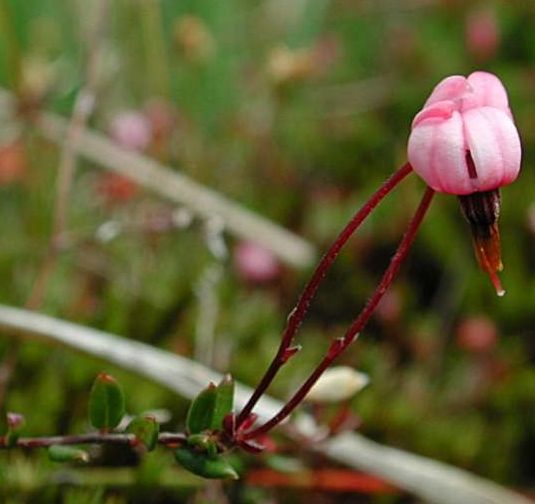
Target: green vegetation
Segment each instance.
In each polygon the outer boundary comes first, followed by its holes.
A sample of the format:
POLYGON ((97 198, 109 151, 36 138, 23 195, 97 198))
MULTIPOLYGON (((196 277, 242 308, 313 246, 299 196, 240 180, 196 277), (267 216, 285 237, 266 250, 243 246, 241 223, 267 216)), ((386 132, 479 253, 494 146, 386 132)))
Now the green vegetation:
MULTIPOLYGON (((63 226, 56 226, 56 180, 65 150, 44 137, 34 122, 43 110, 70 117, 81 91, 92 86, 96 101, 88 126, 164 164, 306 238, 323 251, 358 207, 405 160, 410 123, 435 84, 445 76, 482 69, 497 73, 506 85, 524 145, 523 171, 518 182, 503 189, 501 222, 506 297, 500 299, 473 259, 469 231, 453 196, 438 195, 400 275, 367 328, 339 362, 369 374, 371 384, 351 401, 350 410, 361 419, 359 431, 372 439, 459 466, 503 484, 528 491, 534 486, 535 406, 535 219, 534 124, 535 6, 532 2, 288 0, 116 0, 95 22, 95 0, 0 0, 0 86, 21 98, 20 114, 14 118, 0 102, 0 282, 0 303, 34 309, 190 357, 254 386, 275 353, 286 317, 312 269, 283 265, 265 282, 247 276, 236 260, 240 239, 209 222, 82 157, 78 159, 63 226), (485 15, 497 40, 473 39, 475 18, 485 15), (136 112, 143 124, 117 123, 125 111, 136 112)), ((145 458, 123 446, 107 446, 94 455, 89 468, 53 463, 44 450, 0 452, 0 500, 7 502, 226 502, 299 502, 315 502, 316 491, 257 487, 244 480, 212 486, 177 467, 172 451, 159 446, 145 458)), ((104 362, 28 339, 19 344, 9 333, 0 339, 0 357, 16 365, 5 391, 3 410, 21 413, 26 419, 21 435, 49 435, 87 432, 88 392, 98 372, 112 373, 124 387, 127 415, 163 408, 170 418, 161 429, 185 431, 189 401, 104 362)), ((269 393, 286 399, 323 354, 333 336, 342 335, 377 283, 425 187, 422 181, 410 175, 352 239, 326 279, 297 340, 304 348, 284 369, 269 393)), ((313 470, 331 464, 277 433, 274 437, 282 451, 313 470)), ((235 452, 221 470, 229 476, 269 465, 268 458, 235 452)), ((412 502, 405 497, 364 495, 354 502, 412 502)), ((324 502, 344 502, 343 494, 319 490, 324 502)), ((93 420, 95 427, 109 427, 123 416, 122 406, 113 419, 93 420)), ((183 449, 181 463, 194 452, 183 449)), ((328 406, 327 418, 337 407, 328 406)))

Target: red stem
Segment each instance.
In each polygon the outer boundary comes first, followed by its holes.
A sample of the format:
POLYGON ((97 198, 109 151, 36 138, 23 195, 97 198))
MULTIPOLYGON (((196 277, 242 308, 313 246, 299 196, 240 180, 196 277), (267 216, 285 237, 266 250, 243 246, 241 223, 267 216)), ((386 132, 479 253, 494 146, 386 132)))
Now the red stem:
POLYGON ((320 261, 307 285, 304 289, 295 307, 291 312, 288 318, 287 324, 282 336, 280 345, 276 355, 248 401, 239 414, 236 420, 236 428, 240 427, 250 414, 260 398, 267 389, 280 369, 291 356, 288 352, 295 336, 304 319, 310 304, 321 282, 342 248, 360 225, 385 196, 405 178, 412 170, 411 164, 407 163, 400 168, 388 179, 382 185, 358 211, 342 231, 320 261))
POLYGON ((243 439, 252 439, 264 434, 280 423, 299 405, 324 371, 356 338, 368 322, 377 305, 394 279, 402 263, 406 258, 413 241, 432 200, 435 191, 428 187, 390 263, 374 293, 369 299, 363 309, 342 338, 334 341, 326 355, 309 377, 295 393, 285 406, 270 420, 257 428, 242 435, 243 439))

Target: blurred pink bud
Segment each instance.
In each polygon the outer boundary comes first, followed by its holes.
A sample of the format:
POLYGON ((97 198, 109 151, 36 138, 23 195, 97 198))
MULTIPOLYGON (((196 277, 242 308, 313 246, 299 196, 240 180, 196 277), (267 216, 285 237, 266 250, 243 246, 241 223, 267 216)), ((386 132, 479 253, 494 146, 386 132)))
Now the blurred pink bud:
POLYGON ((265 283, 276 280, 279 276, 281 271, 280 265, 277 259, 271 251, 253 242, 241 242, 236 247, 234 253, 234 262, 235 268, 241 278, 247 282, 256 283, 265 283))
POLYGON ((6 415, 7 424, 9 428, 9 429, 16 430, 22 428, 25 422, 25 417, 21 414, 12 412, 8 412, 6 415))
POLYGON ((138 192, 139 187, 135 182, 128 178, 119 174, 113 173, 104 173, 99 177, 96 188, 98 193, 103 199, 106 204, 124 203, 132 199, 138 192))
POLYGON ((172 104, 160 98, 153 98, 148 101, 144 107, 144 113, 152 131, 154 137, 159 138, 169 136, 176 126, 177 121, 176 112, 173 107, 172 104))
POLYGON ((408 157, 412 166, 428 185, 436 191, 461 195, 477 192, 494 190, 515 180, 520 170, 521 154, 520 139, 509 108, 507 94, 501 82, 495 75, 485 72, 474 72, 469 77, 453 76, 446 78, 437 85, 421 111, 414 118, 408 145, 408 157))
POLYGON ((389 289, 385 294, 377 306, 375 313, 375 317, 382 323, 387 325, 396 323, 399 319, 403 310, 403 300, 399 290, 389 289))
POLYGON ((487 353, 494 349, 498 340, 498 336, 496 327, 492 320, 483 316, 474 316, 463 320, 458 327, 456 337, 457 344, 462 350, 473 353, 487 353))
POLYGON ((136 151, 142 151, 148 147, 152 139, 152 132, 150 124, 143 114, 133 111, 125 111, 115 116, 110 125, 110 134, 114 141, 124 148, 136 151))
POLYGON ((500 44, 501 35, 495 10, 487 7, 476 10, 467 16, 465 26, 465 41, 467 49, 475 58, 481 61, 490 59, 494 56, 500 44))
POLYGON ((24 146, 21 140, 17 140, 6 144, 0 145, 0 186, 2 186, 19 181, 24 178, 27 168, 27 163, 24 146))

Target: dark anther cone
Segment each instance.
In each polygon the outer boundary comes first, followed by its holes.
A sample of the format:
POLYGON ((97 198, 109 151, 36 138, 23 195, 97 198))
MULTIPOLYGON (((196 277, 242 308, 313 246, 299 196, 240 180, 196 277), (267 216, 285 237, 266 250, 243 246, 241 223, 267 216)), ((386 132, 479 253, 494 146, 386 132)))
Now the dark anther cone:
POLYGON ((473 193, 469 195, 459 197, 461 208, 465 217, 469 222, 471 229, 476 257, 480 266, 489 276, 499 296, 503 296, 505 293, 497 273, 503 269, 503 265, 501 259, 500 237, 498 225, 498 220, 500 212, 500 194, 498 189, 490 191, 473 193))

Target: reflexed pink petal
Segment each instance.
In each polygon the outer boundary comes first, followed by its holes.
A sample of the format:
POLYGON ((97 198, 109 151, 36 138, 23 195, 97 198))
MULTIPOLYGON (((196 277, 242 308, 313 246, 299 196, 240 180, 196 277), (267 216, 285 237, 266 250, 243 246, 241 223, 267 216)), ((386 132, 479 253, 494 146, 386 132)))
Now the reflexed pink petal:
POLYGON ((424 108, 437 102, 449 100, 458 100, 471 91, 470 85, 464 76, 455 75, 443 79, 434 89, 424 105, 424 108))
POLYGON ((415 172, 422 177, 431 188, 438 191, 459 194, 466 194, 474 191, 469 177, 465 158, 466 150, 461 114, 455 111, 450 119, 439 123, 432 122, 420 124, 413 129, 409 138, 408 147, 408 158, 415 172))
POLYGON ((463 115, 467 143, 474 161, 478 175, 478 179, 472 179, 474 183, 474 189, 478 191, 487 191, 511 183, 518 175, 520 169, 521 155, 520 139, 516 128, 513 122, 503 111, 490 107, 481 107, 466 111, 463 115))
POLYGON ((457 107, 455 103, 451 101, 440 101, 425 107, 425 108, 418 113, 413 120, 412 127, 414 127, 422 123, 422 122, 431 120, 438 121, 446 120, 450 118, 457 107))
POLYGON ((497 108, 503 111, 508 115, 512 116, 509 107, 507 94, 505 89, 501 82, 495 75, 485 72, 473 72, 467 79, 474 92, 468 95, 463 99, 462 108, 463 111, 477 107, 488 106, 497 108))

